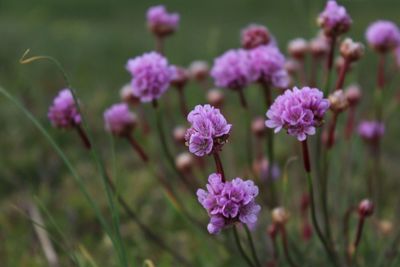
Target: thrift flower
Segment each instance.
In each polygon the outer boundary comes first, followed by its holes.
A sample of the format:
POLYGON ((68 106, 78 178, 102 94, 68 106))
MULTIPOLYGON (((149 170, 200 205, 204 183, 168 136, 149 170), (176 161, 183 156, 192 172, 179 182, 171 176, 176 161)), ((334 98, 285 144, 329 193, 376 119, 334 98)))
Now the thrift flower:
POLYGON ((146 53, 133 59, 129 59, 125 68, 132 74, 133 78, 131 83, 134 96, 139 97, 142 102, 148 102, 159 99, 168 88, 175 74, 175 68, 169 65, 167 59, 155 51, 154 52, 146 53))
POLYGON ((241 49, 233 50, 233 49, 226 52, 222 55, 214 60, 214 64, 211 70, 211 76, 214 78, 216 86, 223 87, 231 89, 238 90, 242 89, 248 85, 253 81, 252 73, 250 69, 250 60, 248 54, 246 50, 241 49))
POLYGON ((301 90, 295 87, 291 90, 287 90, 281 95, 277 97, 266 114, 268 118, 265 123, 268 128, 275 128, 275 134, 283 128, 287 130, 288 134, 296 137, 300 141, 304 141, 307 137, 307 135, 314 135, 317 127, 321 125, 323 121, 323 116, 329 107, 329 103, 328 99, 323 98, 323 93, 319 90, 315 88, 303 87, 301 90))
POLYGON ((396 24, 390 21, 380 20, 371 24, 367 29, 366 33, 366 37, 367 41, 372 48, 379 52, 386 52, 392 50, 400 45, 400 31, 396 24))
POLYGON ((278 48, 273 46, 260 46, 256 48, 249 51, 250 63, 251 72, 254 79, 260 82, 274 87, 281 88, 285 88, 289 85, 290 79, 288 74, 285 68, 285 58, 278 48))
POLYGON ((180 18, 178 13, 168 13, 166 9, 163 5, 154 6, 149 8, 147 12, 147 23, 150 30, 157 36, 162 37, 169 35, 176 31, 178 27, 179 22, 180 18))
POLYGON ((128 106, 125 102, 113 105, 104 112, 105 129, 113 134, 117 136, 128 136, 136 124, 137 120, 136 115, 130 111, 128 106))
POLYGON ((385 130, 385 126, 382 122, 374 121, 363 121, 359 124, 358 128, 358 132, 362 139, 363 138, 365 141, 370 142, 375 142, 379 140, 384 134, 385 130))
POLYGON ((326 4, 324 11, 319 14, 317 21, 318 25, 322 28, 326 36, 331 36, 329 37, 337 36, 341 34, 346 33, 349 29, 352 23, 352 21, 346 10, 343 6, 338 5, 336 1, 332 0, 328 0, 326 4))
POLYGON ((266 45, 270 43, 271 39, 271 36, 267 28, 261 25, 252 24, 242 30, 241 35, 241 43, 243 48, 246 49, 252 49, 262 45, 266 45))
POLYGON ((70 89, 62 89, 53 101, 53 103, 50 107, 48 113, 48 117, 54 127, 67 129, 81 124, 81 117, 75 104, 73 96, 70 89))
POLYGON ((226 142, 229 136, 232 125, 227 123, 226 119, 224 117, 220 112, 220 110, 208 105, 200 106, 202 105, 198 105, 188 114, 187 118, 191 126, 186 132, 185 139, 191 153, 201 157, 201 156, 208 155, 216 151, 219 151, 226 142))
POLYGON ((197 196, 200 203, 207 211, 210 217, 210 220, 207 228, 210 234, 217 234, 224 228, 238 222, 246 224, 250 227, 254 226, 257 220, 257 216, 261 209, 260 205, 256 204, 255 199, 259 192, 258 187, 250 180, 243 180, 240 178, 236 178, 231 181, 223 182, 220 174, 214 173, 208 176, 207 190, 199 189, 197 191, 197 196))

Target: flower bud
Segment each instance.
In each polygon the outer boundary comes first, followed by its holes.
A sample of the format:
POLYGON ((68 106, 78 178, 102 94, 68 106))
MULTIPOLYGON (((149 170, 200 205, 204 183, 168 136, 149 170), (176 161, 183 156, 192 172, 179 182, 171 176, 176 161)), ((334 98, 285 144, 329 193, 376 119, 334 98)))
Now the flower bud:
POLYGON ((127 84, 123 86, 120 91, 120 96, 122 101, 131 105, 134 106, 138 105, 140 103, 140 99, 138 97, 134 96, 132 88, 130 84, 127 84))
POLYGON ((286 224, 289 219, 290 215, 289 214, 286 210, 285 208, 281 207, 277 207, 272 210, 272 220, 274 224, 281 225, 286 224))
POLYGON ((186 128, 183 126, 178 126, 174 128, 173 133, 173 137, 176 143, 181 144, 185 144, 185 140, 186 128))
POLYGON ((335 113, 339 113, 345 110, 348 106, 348 102, 343 91, 344 90, 336 90, 335 92, 328 96, 330 97, 328 97, 330 104, 330 109, 335 113))
POLYGON ((182 172, 185 173, 189 172, 192 168, 194 163, 194 159, 192 155, 191 154, 187 152, 183 152, 176 157, 175 162, 177 169, 182 172))
POLYGON ((189 74, 192 79, 199 82, 203 81, 208 77, 209 71, 209 66, 207 62, 203 61, 194 61, 190 64, 189 69, 189 74))
POLYGON ((260 117, 256 117, 252 122, 251 129, 254 135, 258 137, 258 138, 262 138, 265 135, 266 131, 265 121, 264 118, 260 117))
POLYGON ((349 106, 353 106, 357 105, 361 98, 362 94, 359 86, 357 85, 350 85, 345 92, 345 96, 349 104, 349 106))
POLYGON ((347 38, 341 43, 340 48, 340 52, 341 56, 350 62, 353 62, 358 60, 363 56, 364 52, 364 46, 363 44, 359 42, 354 42, 351 38, 347 38))
POLYGON ((365 199, 361 201, 358 207, 358 212, 361 217, 368 217, 372 215, 374 211, 374 206, 372 202, 368 199, 365 199))
POLYGON ((309 49, 314 58, 321 58, 329 53, 329 45, 328 40, 325 36, 320 34, 320 35, 315 38, 312 39, 309 43, 309 49))
POLYGON ((182 89, 186 84, 189 78, 189 75, 187 70, 181 67, 177 67, 176 65, 175 69, 175 73, 171 81, 171 85, 177 88, 178 89, 182 89))
POLYGON ((248 49, 252 49, 262 45, 266 45, 270 42, 271 38, 270 34, 267 28, 261 25, 249 25, 249 26, 242 30, 241 37, 241 43, 243 48, 248 49))
POLYGON ((218 89, 212 89, 208 91, 207 96, 207 100, 209 104, 217 108, 221 108, 223 104, 224 100, 224 95, 222 91, 218 89))
POLYGON ((290 55, 292 57, 298 60, 300 60, 304 59, 305 56, 309 49, 308 44, 306 40, 302 38, 298 38, 289 42, 288 47, 288 52, 290 55))

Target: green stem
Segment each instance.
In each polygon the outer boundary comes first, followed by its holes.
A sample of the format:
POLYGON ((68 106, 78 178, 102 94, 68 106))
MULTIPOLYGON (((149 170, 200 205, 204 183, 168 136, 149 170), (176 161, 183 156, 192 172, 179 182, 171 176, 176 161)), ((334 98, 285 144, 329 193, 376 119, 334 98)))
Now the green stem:
POLYGON ((248 240, 249 244, 250 245, 253 259, 256 263, 257 267, 261 267, 262 266, 257 255, 255 247, 251 233, 247 225, 245 223, 244 226, 248 240))
POLYGON ((240 241, 239 235, 238 232, 237 227, 235 224, 233 227, 233 231, 236 244, 239 250, 239 251, 243 258, 250 267, 255 267, 255 266, 252 262, 250 258, 246 253, 240 241))

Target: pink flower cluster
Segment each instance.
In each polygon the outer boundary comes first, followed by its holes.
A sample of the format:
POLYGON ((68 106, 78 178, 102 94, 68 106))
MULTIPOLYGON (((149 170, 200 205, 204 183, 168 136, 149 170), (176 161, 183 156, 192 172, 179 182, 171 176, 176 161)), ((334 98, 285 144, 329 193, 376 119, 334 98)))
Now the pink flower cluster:
POLYGON ((180 19, 179 14, 175 13, 168 13, 166 9, 163 5, 154 6, 149 8, 147 12, 147 22, 148 26, 153 33, 162 37, 170 34, 176 31, 179 24, 180 19))
POLYGON ((175 68, 169 65, 167 59, 155 51, 154 52, 146 53, 133 59, 129 59, 127 63, 126 68, 131 74, 133 76, 132 83, 132 87, 134 96, 139 97, 142 102, 149 102, 157 99, 168 89, 175 74, 175 68))
POLYGON ((344 6, 339 6, 335 0, 329 0, 326 5, 324 11, 320 13, 317 21, 319 25, 327 36, 336 36, 344 33, 348 31, 352 23, 352 19, 348 14, 344 6))
POLYGON ((211 154, 214 151, 220 150, 225 143, 229 135, 232 125, 227 123, 226 119, 224 117, 220 112, 220 110, 208 105, 200 106, 202 105, 198 105, 189 113, 187 118, 191 126, 186 132, 185 137, 186 142, 189 147, 189 151, 194 154, 201 157, 202 156, 211 154))
POLYGON ((277 97, 266 114, 267 115, 266 126, 270 128, 275 128, 275 133, 280 131, 284 127, 289 134, 296 137, 300 141, 304 141, 307 137, 307 135, 314 135, 317 127, 321 125, 325 113, 329 107, 329 100, 323 98, 323 93, 319 90, 315 88, 303 87, 301 90, 295 87, 291 90, 286 90, 285 93, 277 97))
POLYGON ((366 34, 366 38, 370 46, 380 52, 386 52, 392 50, 400 45, 400 31, 396 24, 390 21, 379 20, 373 23, 367 28, 366 34))
POLYGON ((358 132, 361 137, 366 141, 371 142, 375 142, 379 140, 384 134, 385 130, 385 126, 382 122, 374 121, 363 121, 359 124, 358 128, 358 132))
POLYGON ((208 177, 207 191, 199 188, 197 192, 198 199, 201 204, 207 211, 210 217, 210 221, 207 227, 210 234, 217 234, 225 227, 234 223, 239 222, 246 224, 250 227, 253 227, 257 221, 257 216, 261 209, 260 205, 256 204, 255 199, 259 192, 258 188, 251 179, 245 181, 240 178, 236 178, 231 181, 223 182, 220 174, 214 173, 208 177))
POLYGON ((81 122, 81 117, 75 104, 73 96, 70 89, 62 89, 53 101, 53 103, 50 107, 48 113, 48 117, 51 122, 55 127, 59 128, 63 128, 67 129, 80 124, 81 122))
POLYGON ((130 111, 128 105, 125 103, 119 103, 113 105, 104 112, 105 129, 115 135, 120 136, 125 136, 129 134, 135 125, 137 120, 136 115, 130 111))

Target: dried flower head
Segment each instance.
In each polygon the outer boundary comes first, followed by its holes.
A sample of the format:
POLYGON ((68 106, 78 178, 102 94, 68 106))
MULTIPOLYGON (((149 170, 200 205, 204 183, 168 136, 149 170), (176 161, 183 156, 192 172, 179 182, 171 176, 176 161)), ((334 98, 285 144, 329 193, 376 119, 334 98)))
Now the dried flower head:
POLYGON ((363 55, 364 53, 364 46, 363 44, 358 42, 354 42, 351 38, 347 38, 341 43, 340 48, 340 53, 342 57, 351 62, 359 60, 363 55))
POLYGON ((166 9, 163 5, 154 6, 149 8, 147 12, 147 23, 148 27, 152 33, 160 37, 163 37, 171 34, 176 31, 178 27, 180 18, 178 13, 168 13, 166 9))
POLYGON ((177 169, 184 173, 186 173, 190 171, 192 169, 194 162, 193 156, 190 153, 186 152, 182 152, 176 157, 175 162, 177 169))
POLYGON ((316 131, 316 127, 318 127, 322 124, 324 115, 329 107, 329 103, 328 99, 323 98, 323 93, 319 90, 315 88, 303 87, 301 90, 295 87, 291 90, 287 90, 281 95, 277 97, 266 114, 267 115, 266 126, 270 128, 275 128, 275 134, 283 128, 287 130, 288 134, 296 137, 300 141, 304 141, 307 137, 307 135, 314 135, 316 131))
POLYGON ((214 64, 211 70, 211 76, 214 78, 216 86, 221 87, 237 90, 243 89, 253 81, 252 73, 250 67, 250 62, 247 50, 239 49, 233 50, 233 49, 226 52, 222 55, 214 60, 214 64))
POLYGON ((327 36, 333 37, 347 32, 351 26, 352 22, 351 18, 344 7, 337 4, 336 0, 329 0, 326 4, 324 11, 320 13, 317 22, 327 36))
POLYGON ((185 138, 190 152, 200 157, 221 150, 223 145, 226 143, 230 133, 232 125, 227 123, 226 119, 224 117, 220 112, 220 110, 208 105, 200 106, 202 105, 197 105, 188 115, 187 119, 191 126, 186 132, 185 138))
POLYGON ((252 24, 242 30, 241 35, 241 43, 243 48, 246 49, 252 49, 262 45, 266 45, 270 43, 271 38, 270 34, 268 30, 265 26, 253 24, 252 24))
POLYGON ((390 51, 394 49, 400 45, 400 31, 396 24, 390 21, 380 20, 369 25, 366 32, 366 38, 368 43, 372 48, 378 52, 384 53, 390 51))
POLYGON ((126 68, 131 74, 133 76, 132 83, 133 94, 137 97, 139 97, 142 102, 150 102, 159 98, 168 88, 175 74, 175 68, 169 65, 167 59, 155 51, 154 52, 146 53, 133 59, 129 59, 127 63, 126 68))
POLYGON ((175 66, 175 71, 170 84, 178 89, 183 89, 186 84, 187 83, 189 78, 189 74, 187 70, 186 69, 181 67, 175 66))
POLYGON ((220 174, 216 173, 212 173, 208 178, 207 190, 198 189, 197 193, 198 199, 201 204, 207 211, 210 217, 210 221, 207 228, 210 234, 217 234, 225 227, 238 222, 243 223, 253 228, 257 220, 257 216, 261 209, 260 205, 256 204, 255 199, 259 192, 258 187, 250 180, 243 180, 240 178, 236 178, 231 181, 223 182, 220 174))
POLYGON ((297 38, 293 40, 291 40, 288 44, 288 52, 290 56, 296 59, 301 60, 305 57, 307 52, 308 52, 309 48, 308 42, 305 39, 301 38, 297 38))
POLYGON ((334 113, 338 113, 342 112, 347 108, 349 104, 346 97, 344 92, 342 91, 344 90, 336 90, 328 97, 330 104, 330 108, 334 113))
POLYGON ((55 98, 52 104, 49 109, 48 113, 48 117, 54 127, 67 129, 75 126, 81 124, 81 116, 78 111, 77 107, 76 107, 74 99, 70 89, 66 88, 61 90, 55 98))
POLYGON ((283 89, 289 85, 290 79, 288 74, 285 68, 285 58, 278 48, 274 46, 260 46, 256 48, 249 51, 250 59, 251 70, 253 79, 261 83, 271 86, 283 89))
POLYGON ((130 134, 133 129, 136 125, 137 121, 137 117, 134 113, 130 111, 128 105, 125 103, 119 103, 113 105, 104 112, 105 129, 110 132, 114 135, 119 136, 126 136, 130 134))

